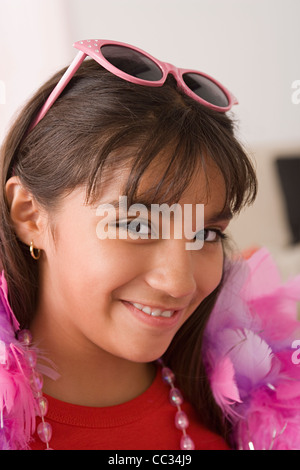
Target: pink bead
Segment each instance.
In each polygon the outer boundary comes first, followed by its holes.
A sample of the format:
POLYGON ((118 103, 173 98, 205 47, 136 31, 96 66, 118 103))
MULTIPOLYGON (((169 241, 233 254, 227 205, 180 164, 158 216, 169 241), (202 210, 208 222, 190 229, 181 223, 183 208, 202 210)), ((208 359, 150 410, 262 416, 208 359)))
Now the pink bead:
POLYGON ((180 449, 183 450, 194 450, 195 448, 195 446, 193 440, 186 434, 182 436, 180 443, 180 449))
POLYGON ((37 362, 37 355, 35 351, 29 350, 27 353, 27 357, 30 367, 34 368, 36 366, 37 362))
POLYGON ((27 346, 28 346, 31 344, 32 340, 32 336, 29 330, 24 329, 24 330, 19 331, 17 336, 19 341, 27 346))
POLYGON ((182 404, 183 402, 183 398, 179 389, 175 388, 172 388, 169 395, 170 403, 174 405, 174 406, 178 406, 182 404))
POLYGON ((36 372, 35 371, 32 375, 31 380, 32 387, 35 392, 38 392, 42 390, 43 386, 43 377, 40 373, 36 372))
POLYGON ((41 396, 37 398, 37 402, 39 411, 39 415, 40 417, 44 417, 47 413, 48 409, 48 400, 43 396, 41 396))
POLYGON ((38 425, 37 430, 38 435, 42 442, 46 443, 50 441, 52 436, 52 428, 50 424, 51 423, 44 422, 42 422, 38 425))
POLYGON ((162 377, 164 382, 169 384, 170 385, 174 382, 175 378, 175 377, 172 371, 167 367, 163 367, 162 370, 162 377))
POLYGON ((189 425, 188 417, 187 417, 186 413, 182 411, 178 411, 175 416, 175 425, 177 429, 182 429, 180 430, 186 429, 189 425))

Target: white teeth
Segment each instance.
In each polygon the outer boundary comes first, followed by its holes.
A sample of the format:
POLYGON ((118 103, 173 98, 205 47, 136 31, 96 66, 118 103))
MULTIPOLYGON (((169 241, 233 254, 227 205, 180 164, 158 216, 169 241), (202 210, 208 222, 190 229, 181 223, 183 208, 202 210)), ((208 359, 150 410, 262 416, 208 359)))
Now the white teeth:
POLYGON ((142 305, 137 303, 133 303, 134 306, 139 309, 142 310, 143 306, 142 305))
POLYGON ((168 318, 172 316, 173 311, 169 310, 170 311, 164 311, 161 315, 165 317, 169 317, 168 318))
POLYGON ((151 308, 149 307, 144 307, 143 306, 142 311, 148 314, 151 314, 151 308))
POLYGON ((160 309, 156 309, 152 311, 151 314, 153 316, 158 316, 162 315, 162 311, 160 309))
POLYGON ((147 306, 143 306, 142 304, 136 303, 132 303, 134 306, 145 313, 155 317, 161 316, 165 317, 170 318, 174 312, 173 310, 169 310, 163 311, 160 309, 156 309, 152 310, 151 308, 147 306))

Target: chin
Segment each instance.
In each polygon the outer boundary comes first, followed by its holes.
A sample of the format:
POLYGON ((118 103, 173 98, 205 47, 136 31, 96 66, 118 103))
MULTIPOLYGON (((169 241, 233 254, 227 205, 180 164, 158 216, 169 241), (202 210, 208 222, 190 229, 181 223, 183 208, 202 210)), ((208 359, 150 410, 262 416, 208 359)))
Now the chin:
POLYGON ((149 351, 132 351, 128 358, 130 360, 133 362, 142 363, 149 363, 154 362, 162 357, 166 351, 169 345, 166 345, 168 346, 152 349, 149 351))

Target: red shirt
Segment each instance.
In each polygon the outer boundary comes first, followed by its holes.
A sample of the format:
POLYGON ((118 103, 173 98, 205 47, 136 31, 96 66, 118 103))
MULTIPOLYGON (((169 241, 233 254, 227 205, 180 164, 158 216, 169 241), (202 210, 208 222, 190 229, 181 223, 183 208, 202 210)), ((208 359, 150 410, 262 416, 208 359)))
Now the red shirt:
MULTIPOLYGON (((151 386, 141 395, 131 401, 115 406, 102 408, 79 406, 63 402, 48 396, 49 408, 45 421, 51 424, 53 432, 49 447, 55 450, 180 450, 179 442, 183 432, 175 427, 174 420, 177 408, 169 403, 169 386, 162 381, 159 370, 151 386)), ((181 407, 187 414, 190 423, 186 433, 194 440, 196 450, 221 450, 229 448, 222 438, 203 427, 197 420, 191 406, 185 402, 181 407)), ((40 441, 36 433, 30 449, 36 450, 45 449, 45 444, 40 441)), ((37 424, 41 421, 38 417, 37 424)))

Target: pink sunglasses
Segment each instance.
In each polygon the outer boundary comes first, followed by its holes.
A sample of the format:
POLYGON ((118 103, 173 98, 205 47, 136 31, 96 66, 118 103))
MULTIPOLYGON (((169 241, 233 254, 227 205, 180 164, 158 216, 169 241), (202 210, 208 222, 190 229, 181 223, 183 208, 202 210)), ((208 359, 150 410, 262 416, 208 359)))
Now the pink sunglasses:
POLYGON ((77 42, 73 45, 79 52, 44 104, 39 113, 31 125, 29 130, 33 129, 45 115, 65 88, 80 66, 84 59, 88 56, 92 58, 107 70, 119 77, 130 82, 141 85, 157 87, 162 86, 165 82, 168 74, 172 74, 175 78, 179 87, 190 97, 202 104, 210 108, 220 112, 225 112, 231 109, 232 106, 238 103, 237 99, 221 84, 213 78, 201 72, 187 69, 181 69, 167 63, 159 61, 147 53, 136 47, 120 42, 106 40, 92 39, 77 42))

